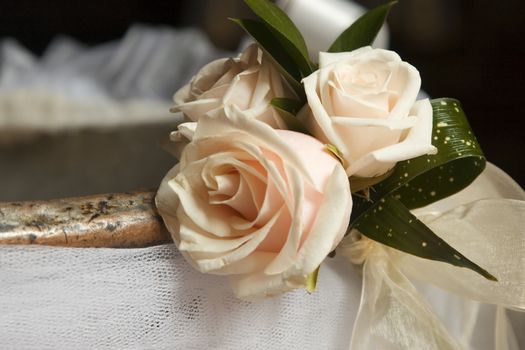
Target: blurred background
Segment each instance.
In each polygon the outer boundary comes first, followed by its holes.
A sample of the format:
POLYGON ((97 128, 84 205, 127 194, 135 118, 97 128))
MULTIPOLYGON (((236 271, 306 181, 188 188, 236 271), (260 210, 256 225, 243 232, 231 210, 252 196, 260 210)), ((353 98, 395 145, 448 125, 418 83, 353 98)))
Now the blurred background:
MULTIPOLYGON (((165 173, 174 163, 174 159, 160 148, 159 143, 178 122, 177 117, 167 112, 172 94, 209 60, 234 54, 245 37, 242 31, 229 21, 226 17, 250 17, 250 12, 241 0, 220 0, 136 1, 114 0, 91 2, 17 0, 1 2, 0 9, 0 201, 38 199, 155 187, 165 173)), ((387 33, 383 33, 382 42, 420 70, 424 89, 431 97, 454 97, 460 99, 488 159, 511 175, 521 186, 525 187, 525 151, 523 110, 525 47, 525 3, 517 0, 495 2, 468 0, 400 0, 389 16, 387 33)), ((287 0, 279 3, 308 26, 309 36, 329 31, 326 27, 339 25, 321 17, 329 13, 316 8, 335 1, 346 10, 347 17, 358 16, 363 9, 379 5, 385 1, 306 0, 298 1, 287 0)))

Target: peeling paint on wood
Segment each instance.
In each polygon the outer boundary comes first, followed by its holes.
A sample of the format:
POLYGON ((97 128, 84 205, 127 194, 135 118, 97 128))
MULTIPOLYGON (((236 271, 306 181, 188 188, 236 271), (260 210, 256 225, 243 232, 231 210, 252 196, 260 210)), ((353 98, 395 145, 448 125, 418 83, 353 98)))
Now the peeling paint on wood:
POLYGON ((171 240, 157 211, 154 204, 155 191, 138 191, 126 193, 116 193, 43 201, 0 203, 0 244, 34 244, 77 247, 142 247, 165 243, 171 240))

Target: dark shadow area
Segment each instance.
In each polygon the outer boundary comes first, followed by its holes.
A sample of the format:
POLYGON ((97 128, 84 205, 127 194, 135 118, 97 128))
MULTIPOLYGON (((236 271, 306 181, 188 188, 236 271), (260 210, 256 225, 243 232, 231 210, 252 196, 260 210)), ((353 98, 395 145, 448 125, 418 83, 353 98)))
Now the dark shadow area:
MULTIPOLYGON (((403 59, 417 67, 421 72, 423 88, 433 97, 454 97, 460 100, 488 160, 500 167, 510 175, 523 187, 525 186, 525 167, 522 153, 525 149, 524 89, 525 67, 525 2, 517 0, 508 0, 499 2, 467 0, 401 0, 394 8, 389 18, 391 34, 391 48, 399 53, 403 59)), ((359 1, 366 6, 373 6, 384 1, 359 1)))

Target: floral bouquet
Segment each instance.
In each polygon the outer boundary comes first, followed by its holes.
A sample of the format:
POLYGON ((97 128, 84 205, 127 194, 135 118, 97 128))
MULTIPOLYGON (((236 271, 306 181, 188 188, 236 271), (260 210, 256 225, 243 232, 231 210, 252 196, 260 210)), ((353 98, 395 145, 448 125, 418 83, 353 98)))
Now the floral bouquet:
MULTIPOLYGON (((330 286, 321 282, 316 293, 317 276, 323 275, 323 263, 335 255, 346 258, 362 272, 362 294, 351 338, 350 349, 461 349, 472 334, 479 304, 461 304, 467 318, 459 326, 461 335, 449 333, 411 281, 423 281, 470 300, 497 305, 495 331, 496 349, 510 349, 505 308, 525 311, 525 193, 485 159, 459 102, 453 98, 418 99, 421 83, 418 70, 391 51, 371 47, 394 2, 377 7, 358 19, 313 63, 301 33, 283 11, 268 0, 244 0, 259 19, 231 19, 256 40, 237 57, 216 60, 203 67, 188 84, 175 93, 173 110, 186 118, 171 135, 166 148, 180 160, 163 179, 152 205, 153 193, 111 194, 46 202, 0 204, 0 244, 38 243, 73 246, 143 246, 166 242, 163 229, 165 225, 181 254, 197 271, 225 277, 198 276, 187 264, 175 264, 169 247, 149 247, 150 251, 86 249, 79 265, 71 264, 78 254, 67 249, 50 260, 45 250, 8 250, 0 265, 0 275, 24 287, 29 283, 48 290, 48 295, 70 295, 68 287, 77 284, 74 304, 83 303, 87 317, 68 304, 44 323, 42 329, 56 320, 71 333, 70 322, 82 318, 80 344, 92 329, 98 342, 117 339, 116 344, 132 344, 124 334, 140 333, 137 344, 166 349, 165 335, 198 333, 195 328, 208 330, 207 314, 201 307, 207 298, 172 291, 176 288, 166 276, 179 275, 183 286, 195 278, 212 281, 187 287, 193 291, 215 288, 227 277, 236 297, 209 298, 213 314, 220 299, 227 318, 237 310, 243 310, 242 326, 250 327, 254 316, 244 306, 269 305, 259 299, 300 288, 318 295, 303 295, 309 302, 330 286), (11 256, 25 256, 42 254, 43 273, 32 280, 8 263, 11 256), (493 190, 486 174, 495 174, 493 180, 509 191, 493 190), (81 293, 92 289, 98 292, 98 303, 81 293), (124 299, 129 285, 138 287, 124 299), (65 285, 62 271, 71 271, 65 285), (123 311, 131 317, 112 318, 123 311), (118 324, 115 333, 105 329, 118 324), (157 265, 164 268, 148 275, 157 265), (240 299, 257 300, 250 304, 240 299)), ((13 308, 8 301, 3 324, 26 331, 13 308)), ((21 296, 7 294, 22 309, 38 298, 25 297, 31 288, 24 288, 21 296)), ((255 337, 260 328, 247 329, 234 324, 235 339, 255 337)), ((29 315, 49 313, 39 302, 29 308, 29 315)), ((232 329, 213 324, 211 333, 232 329)), ((220 341, 206 343, 208 348, 223 345, 220 341)), ((10 345, 10 333, 4 333, 5 344, 10 345)), ((288 321, 296 327, 299 317, 288 321)))
POLYGON ((440 349, 455 348, 456 342, 446 334, 406 278, 405 274, 422 278, 471 298, 523 310, 525 306, 523 266, 525 256, 524 241, 519 222, 523 225, 524 202, 511 200, 477 201, 444 214, 416 216, 414 210, 448 197, 469 186, 485 168, 486 161, 459 102, 451 98, 417 100, 421 82, 418 70, 390 50, 374 49, 371 45, 394 2, 380 6, 363 15, 339 36, 326 52, 320 52, 317 63, 310 61, 304 38, 284 12, 267 0, 245 0, 259 19, 231 19, 256 40, 236 58, 218 60, 205 65, 191 81, 174 95, 174 112, 182 112, 186 119, 171 136, 170 150, 181 160, 164 178, 156 196, 157 207, 178 248, 189 263, 201 272, 228 276, 235 294, 240 298, 270 296, 298 288, 313 292, 323 260, 340 252, 356 264, 363 264, 364 289, 353 341, 355 349, 365 348, 371 338, 363 335, 378 326, 386 310, 397 305, 399 314, 386 322, 393 328, 410 330, 409 318, 415 316, 433 335, 422 335, 427 344, 434 341, 440 349), (521 262, 518 271, 499 261, 510 251, 513 258, 521 262), (475 260, 482 246, 496 254, 475 260), (447 267, 444 263, 474 271, 447 267))

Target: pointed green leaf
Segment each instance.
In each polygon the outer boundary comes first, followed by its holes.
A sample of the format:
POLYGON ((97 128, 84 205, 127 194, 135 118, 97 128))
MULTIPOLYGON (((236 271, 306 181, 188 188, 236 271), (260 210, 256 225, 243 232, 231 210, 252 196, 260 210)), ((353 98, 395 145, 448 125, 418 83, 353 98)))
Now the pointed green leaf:
POLYGON ((315 271, 308 275, 306 283, 306 289, 308 293, 312 293, 315 291, 319 272, 320 266, 318 268, 314 270, 315 271))
POLYGON ((366 213, 362 217, 354 227, 369 238, 410 254, 423 258, 446 262, 456 266, 472 269, 486 278, 494 281, 498 280, 488 272, 476 264, 471 261, 440 238, 424 224, 415 217, 401 202, 390 195, 382 199, 378 202, 366 213))
POLYGON ((287 53, 288 53, 298 67, 303 77, 308 75, 313 72, 313 66, 309 59, 307 47, 303 37, 298 29, 288 16, 278 6, 267 0, 245 0, 245 2, 252 10, 266 25, 271 31, 287 53))
POLYGON ((434 113, 433 144, 438 150, 437 155, 424 156, 408 161, 401 162, 396 168, 396 173, 389 179, 376 188, 379 192, 385 192, 396 187, 395 178, 407 174, 410 179, 405 185, 398 188, 393 194, 398 198, 410 209, 422 207, 454 194, 471 184, 484 169, 486 165, 486 160, 458 100, 447 98, 431 100, 434 113))
POLYGON ((304 103, 303 102, 287 98, 274 98, 270 101, 273 106, 289 112, 290 113, 295 116, 300 110, 304 105, 304 103))
POLYGON ((310 135, 307 129, 303 124, 295 115, 302 106, 304 104, 301 102, 284 98, 274 98, 270 103, 280 115, 289 130, 306 134, 310 135))
POLYGON ((472 183, 485 167, 486 160, 458 100, 450 98, 432 99, 433 115, 433 122, 432 143, 439 151, 434 155, 426 155, 398 163, 389 177, 370 188, 370 202, 357 198, 352 215, 355 219, 364 212, 372 205, 380 199, 391 193, 410 209, 425 206, 458 192, 472 183))
POLYGON ((423 223, 415 222, 408 210, 427 205, 458 192, 469 185, 484 169, 486 161, 458 101, 450 98, 431 100, 433 111, 433 144, 438 150, 437 154, 428 156, 426 155, 398 163, 390 176, 381 182, 369 188, 368 196, 353 196, 354 203, 351 222, 351 226, 357 228, 369 237, 392 247, 415 255, 470 268, 486 277, 492 279, 483 269, 469 261, 443 242, 429 240, 434 234, 423 223), (379 210, 380 206, 385 207, 383 200, 387 200, 387 204, 396 203, 392 213, 396 213, 396 218, 379 210), (438 244, 440 249, 421 250, 419 238, 424 238, 427 246, 432 242, 438 244), (396 234, 407 232, 405 242, 389 237, 392 232, 396 234), (423 256, 424 251, 432 252, 427 256, 423 256))
POLYGON ((328 151, 344 166, 344 160, 342 155, 338 148, 335 145, 331 144, 326 144, 325 146, 328 151))
POLYGON ((301 78, 301 74, 294 62, 286 52, 283 46, 277 41, 273 39, 273 33, 262 23, 258 21, 247 19, 231 19, 247 32, 261 47, 286 80, 297 95, 302 101, 306 101, 304 89, 300 82, 301 78))
POLYGON ((342 52, 355 50, 361 47, 371 45, 379 32, 391 8, 398 1, 393 1, 375 8, 366 13, 358 19, 339 36, 329 48, 327 52, 342 52))

